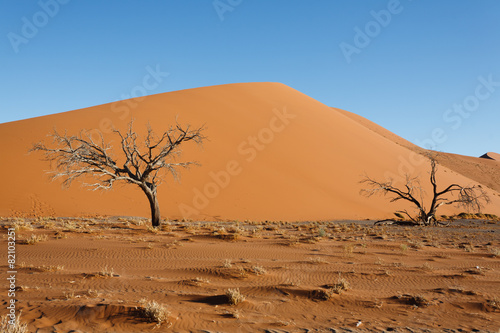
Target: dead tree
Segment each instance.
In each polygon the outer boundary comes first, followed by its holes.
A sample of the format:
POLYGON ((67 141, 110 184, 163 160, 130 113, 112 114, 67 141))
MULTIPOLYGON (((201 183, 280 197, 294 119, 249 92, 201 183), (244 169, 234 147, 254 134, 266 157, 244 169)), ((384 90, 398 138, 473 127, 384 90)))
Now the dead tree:
MULTIPOLYGON (((394 202, 402 200, 409 202, 416 208, 417 213, 412 215, 406 210, 396 212, 406 215, 410 220, 410 224, 423 225, 429 226, 437 224, 436 212, 439 207, 446 205, 455 205, 463 207, 467 210, 480 211, 483 206, 483 202, 488 204, 489 198, 486 193, 480 185, 464 186, 457 184, 451 184, 439 191, 436 176, 438 165, 435 156, 428 155, 431 167, 429 180, 432 187, 432 194, 428 208, 426 208, 425 201, 425 192, 421 185, 418 177, 411 177, 407 173, 405 176, 405 182, 403 186, 399 187, 395 186, 392 179, 385 182, 378 181, 366 176, 359 182, 368 185, 369 188, 362 189, 361 193, 369 197, 376 194, 390 195, 390 202, 394 202)), ((377 221, 382 222, 388 221, 397 222, 392 220, 377 221)))
POLYGON ((170 173, 177 180, 179 169, 188 167, 197 162, 176 162, 175 159, 181 154, 180 145, 186 142, 191 141, 201 144, 205 138, 202 133, 203 128, 193 129, 189 126, 183 127, 177 123, 169 128, 160 135, 156 135, 148 123, 147 128, 147 134, 141 140, 133 128, 133 121, 130 121, 127 131, 123 133, 115 129, 113 130, 120 142, 120 147, 114 149, 111 144, 105 142, 103 135, 99 132, 99 139, 95 140, 89 132, 83 131, 78 135, 59 134, 56 130, 49 135, 53 140, 53 147, 48 147, 42 142, 34 144, 30 151, 40 151, 44 153, 44 159, 51 162, 56 170, 50 171, 52 179, 63 178, 63 186, 70 186, 74 179, 89 175, 95 179, 96 183, 84 183, 93 190, 110 190, 116 182, 123 182, 137 185, 146 195, 150 204, 152 226, 157 228, 160 224, 160 209, 157 197, 157 187, 162 182, 164 175, 170 173))

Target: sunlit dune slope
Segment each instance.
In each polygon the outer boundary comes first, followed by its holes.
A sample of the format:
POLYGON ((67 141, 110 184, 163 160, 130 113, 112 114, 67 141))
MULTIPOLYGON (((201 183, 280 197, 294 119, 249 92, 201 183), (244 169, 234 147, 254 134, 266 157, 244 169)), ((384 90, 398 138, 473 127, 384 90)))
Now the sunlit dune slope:
MULTIPOLYGON (((390 216, 405 205, 390 203, 382 197, 368 199, 360 194, 360 180, 365 173, 376 178, 390 177, 398 179, 405 171, 425 176, 429 166, 416 153, 390 135, 382 135, 340 110, 333 109, 287 86, 277 83, 245 83, 200 88, 166 93, 0 125, 0 149, 3 159, 0 170, 6 176, 0 193, 0 215, 9 215, 34 213, 42 215, 70 216, 92 214, 149 216, 149 207, 146 197, 137 189, 130 185, 117 186, 109 192, 90 192, 77 183, 68 189, 61 189, 60 182, 50 182, 44 170, 50 170, 50 164, 41 160, 41 155, 27 152, 33 143, 45 138, 54 128, 74 134, 83 129, 104 131, 104 139, 117 143, 117 137, 109 131, 111 125, 123 130, 133 117, 139 135, 145 132, 147 121, 157 132, 165 129, 177 119, 180 123, 206 127, 205 135, 209 138, 201 148, 187 143, 179 161, 196 160, 202 165, 183 172, 180 183, 168 176, 158 190, 162 214, 166 218, 284 220, 342 219, 380 218, 390 216)), ((473 183, 471 179, 443 166, 439 172, 439 180, 443 182, 473 183)), ((493 201, 486 211, 500 215, 500 198, 496 192, 488 190, 493 201)))
MULTIPOLYGON (((487 153, 480 158, 442 152, 432 152, 436 157, 438 161, 441 165, 446 167, 477 182, 487 186, 495 191, 500 192, 500 163, 496 162, 500 160, 500 155, 495 153, 487 153)), ((428 151, 404 139, 367 119, 353 113, 344 110, 334 109, 355 120, 367 128, 392 141, 419 154, 424 154, 428 151)))

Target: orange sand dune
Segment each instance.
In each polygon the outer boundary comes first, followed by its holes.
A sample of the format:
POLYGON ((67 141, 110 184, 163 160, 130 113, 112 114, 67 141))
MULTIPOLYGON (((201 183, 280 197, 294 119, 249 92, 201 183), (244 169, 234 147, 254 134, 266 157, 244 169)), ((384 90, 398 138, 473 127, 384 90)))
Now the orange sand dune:
POLYGON ((500 161, 500 154, 492 152, 489 152, 481 156, 481 158, 491 159, 493 160, 500 161))
MULTIPOLYGON (((364 174, 380 178, 386 176, 398 179, 404 172, 425 175, 429 168, 415 152, 390 135, 382 135, 340 110, 333 109, 291 88, 279 83, 245 83, 199 88, 144 97, 0 125, 0 149, 4 162, 0 167, 1 174, 9 174, 0 191, 0 215, 29 214, 67 216, 94 214, 149 216, 149 206, 142 192, 130 185, 120 186, 111 191, 99 193, 89 191, 75 183, 70 189, 62 190, 59 182, 49 182, 44 170, 50 169, 48 163, 40 160, 41 155, 26 153, 33 143, 42 139, 54 128, 74 134, 82 129, 99 129, 108 133, 111 125, 123 130, 132 117, 139 133, 144 133, 148 120, 157 131, 165 129, 178 117, 179 122, 206 127, 206 135, 209 139, 202 148, 186 145, 181 160, 198 160, 203 165, 183 172, 180 184, 169 177, 159 189, 159 199, 164 218, 280 220, 343 219, 382 218, 403 207, 399 204, 391 204, 384 198, 367 198, 360 195, 359 181, 364 174)), ((451 181, 467 184, 474 182, 469 175, 462 175, 453 168, 442 166, 438 178, 444 184, 451 181)), ((489 190, 492 202, 485 211, 500 215, 500 197, 497 191, 489 190)), ((113 134, 105 133, 105 139, 117 141, 113 134)))
MULTIPOLYGON (((481 157, 488 156, 485 158, 480 158, 441 152, 434 152, 439 163, 444 166, 481 184, 485 185, 498 192, 500 191, 500 164, 493 160, 500 161, 500 155, 493 153, 487 153, 481 157)), ((410 150, 419 154, 424 154, 428 151, 402 138, 382 127, 356 114, 344 110, 334 109, 355 120, 367 128, 392 141, 410 150)))

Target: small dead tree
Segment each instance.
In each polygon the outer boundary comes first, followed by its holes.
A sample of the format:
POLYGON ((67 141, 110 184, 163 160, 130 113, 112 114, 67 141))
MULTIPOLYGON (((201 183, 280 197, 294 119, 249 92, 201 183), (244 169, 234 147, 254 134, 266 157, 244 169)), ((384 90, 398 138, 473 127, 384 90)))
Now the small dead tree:
POLYGON ((147 134, 140 140, 138 135, 133 129, 133 120, 129 123, 127 131, 123 133, 115 129, 112 131, 119 137, 121 156, 115 157, 113 146, 105 141, 103 135, 99 132, 99 139, 95 140, 89 132, 82 131, 79 135, 60 134, 55 130, 50 136, 53 140, 53 147, 48 147, 42 142, 34 144, 30 151, 38 151, 43 152, 45 160, 55 164, 55 171, 50 171, 52 179, 63 178, 63 186, 70 186, 74 180, 83 176, 91 176, 97 180, 95 183, 84 183, 93 190, 110 190, 116 182, 123 182, 137 185, 146 195, 150 204, 152 226, 157 228, 160 224, 160 209, 157 197, 157 188, 166 173, 171 173, 177 180, 179 169, 189 167, 197 162, 175 162, 175 158, 181 154, 180 145, 186 142, 191 141, 201 144, 205 138, 202 133, 203 128, 193 129, 189 126, 183 127, 177 123, 169 128, 160 135, 156 135, 148 123, 147 128, 147 134))
MULTIPOLYGON (((437 224, 436 213, 437 209, 444 205, 455 205, 463 207, 467 210, 480 211, 483 206, 483 202, 488 203, 489 197, 480 185, 464 186, 457 184, 451 184, 442 190, 438 190, 436 175, 438 165, 435 156, 428 155, 430 162, 431 168, 429 180, 432 187, 432 196, 428 208, 426 208, 425 201, 425 192, 421 185, 418 177, 411 177, 407 173, 405 176, 405 182, 403 186, 399 187, 395 186, 392 179, 385 182, 378 181, 366 176, 359 182, 368 185, 368 188, 362 189, 361 193, 369 197, 376 194, 391 195, 390 202, 395 202, 400 200, 407 201, 413 204, 416 208, 417 213, 413 216, 406 210, 396 212, 406 215, 410 220, 412 224, 424 225, 428 226, 437 224)), ((377 222, 393 221, 389 219, 377 222)))

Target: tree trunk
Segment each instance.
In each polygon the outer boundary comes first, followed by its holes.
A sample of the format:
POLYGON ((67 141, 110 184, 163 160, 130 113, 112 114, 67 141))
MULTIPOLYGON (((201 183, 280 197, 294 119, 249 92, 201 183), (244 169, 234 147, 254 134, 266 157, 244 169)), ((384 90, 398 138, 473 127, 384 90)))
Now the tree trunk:
POLYGON ((154 187, 150 187, 146 185, 147 186, 141 186, 141 187, 145 193, 148 199, 150 204, 151 214, 151 218, 152 226, 155 227, 159 227, 160 225, 160 212, 159 203, 157 199, 156 192, 156 188, 154 187))
POLYGON ((155 194, 150 198, 148 197, 150 204, 151 212, 151 216, 152 226, 155 227, 159 227, 160 225, 160 210, 158 201, 155 194))
POLYGON ((436 215, 436 209, 434 208, 427 213, 424 212, 426 211, 422 211, 421 215, 421 219, 424 224, 425 225, 427 226, 434 225, 436 220, 435 213, 436 215))

